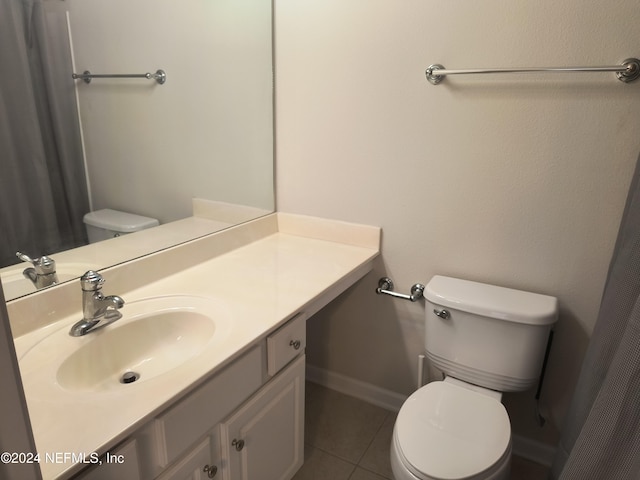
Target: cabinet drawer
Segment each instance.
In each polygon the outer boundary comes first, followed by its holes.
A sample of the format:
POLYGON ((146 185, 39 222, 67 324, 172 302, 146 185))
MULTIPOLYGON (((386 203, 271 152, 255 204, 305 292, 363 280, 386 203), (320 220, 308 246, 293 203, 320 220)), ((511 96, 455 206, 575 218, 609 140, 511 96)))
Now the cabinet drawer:
POLYGON ((243 356, 236 360, 209 381, 189 395, 155 420, 155 428, 160 466, 164 467, 171 463, 192 444, 209 431, 240 404, 260 388, 262 381, 262 346, 257 346, 243 356))
POLYGON ((301 353, 304 352, 306 345, 306 314, 300 313, 269 336, 267 338, 267 359, 268 375, 273 376, 287 364, 301 353))

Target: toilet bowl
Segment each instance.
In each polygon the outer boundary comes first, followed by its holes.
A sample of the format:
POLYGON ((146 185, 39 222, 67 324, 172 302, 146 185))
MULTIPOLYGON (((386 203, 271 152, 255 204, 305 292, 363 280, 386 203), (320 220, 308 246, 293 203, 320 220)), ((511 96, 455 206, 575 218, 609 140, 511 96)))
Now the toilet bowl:
POLYGON ((441 480, 448 479, 499 480, 508 478, 511 452, 511 438, 509 418, 497 392, 467 388, 455 379, 447 378, 443 381, 432 382, 414 392, 407 400, 399 413, 394 427, 391 451, 392 469, 396 480, 441 480))
POLYGON ((429 361, 445 375, 445 380, 429 383, 415 391, 401 407, 394 428, 390 452, 392 469, 395 480, 507 480, 510 474, 511 430, 508 414, 501 402, 502 392, 527 390, 537 382, 550 329, 557 319, 557 298, 447 277, 435 276, 425 288, 426 309, 425 348, 429 361))

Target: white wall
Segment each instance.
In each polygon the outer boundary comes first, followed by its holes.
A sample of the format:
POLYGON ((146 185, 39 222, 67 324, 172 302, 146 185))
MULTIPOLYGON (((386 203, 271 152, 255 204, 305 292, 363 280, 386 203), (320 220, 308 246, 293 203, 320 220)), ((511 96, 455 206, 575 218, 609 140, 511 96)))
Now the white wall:
MULTIPOLYGON (((423 71, 432 62, 452 68, 617 64, 629 56, 639 56, 636 28, 640 15, 636 0, 612 2, 493 0, 471 2, 464 0, 275 0, 276 23, 277 201, 279 210, 383 226, 383 249, 376 270, 334 304, 309 322, 309 363, 406 395, 414 388, 416 357, 422 351, 424 306, 374 295, 378 277, 388 274, 405 293, 415 281, 425 283, 437 273, 558 296, 562 310, 542 399, 558 424, 562 422, 588 338, 596 319, 599 302, 632 170, 640 149, 640 83, 625 85, 608 74, 449 77, 437 87, 426 82, 423 71)), ((540 430, 533 421, 533 391, 505 397, 516 433, 551 443, 557 439, 553 424, 540 430)))
POLYGON ((270 0, 185 0, 178 2, 167 0, 68 0, 76 69, 80 72, 88 69, 93 73, 144 73, 164 69, 168 77, 164 86, 142 79, 95 79, 89 86, 78 80, 77 85, 94 209, 113 208, 158 218, 163 223, 191 215, 191 198, 197 197, 273 210, 273 176, 271 6, 270 0))

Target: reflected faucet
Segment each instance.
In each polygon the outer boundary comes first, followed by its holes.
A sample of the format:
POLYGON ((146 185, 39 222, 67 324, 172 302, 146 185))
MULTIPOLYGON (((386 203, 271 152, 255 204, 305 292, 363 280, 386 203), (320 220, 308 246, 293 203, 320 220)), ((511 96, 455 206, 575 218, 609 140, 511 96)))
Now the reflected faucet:
POLYGON ((97 272, 89 270, 81 278, 83 315, 83 319, 73 325, 69 333, 72 336, 76 337, 81 336, 103 327, 121 318, 122 314, 117 310, 124 306, 124 301, 121 297, 113 295, 105 297, 100 290, 106 280, 97 272))
POLYGON ((23 276, 32 282, 37 289, 39 289, 57 284, 58 280, 56 272, 56 264, 54 260, 47 256, 43 256, 35 259, 31 258, 27 255, 18 251, 15 256, 23 262, 31 263, 34 267, 23 270, 23 276))

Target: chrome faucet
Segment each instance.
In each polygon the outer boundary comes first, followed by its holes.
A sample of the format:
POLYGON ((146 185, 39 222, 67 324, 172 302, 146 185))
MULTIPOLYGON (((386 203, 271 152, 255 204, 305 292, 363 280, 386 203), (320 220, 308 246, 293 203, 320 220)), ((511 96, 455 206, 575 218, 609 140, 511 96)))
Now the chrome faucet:
POLYGON ((124 301, 121 297, 113 295, 105 297, 100 290, 106 280, 97 272, 90 270, 85 273, 81 278, 83 315, 83 319, 74 324, 69 334, 75 337, 82 336, 95 330, 103 327, 121 318, 122 314, 117 310, 123 307, 124 301))
POLYGON ((57 284, 58 280, 56 272, 56 264, 54 260, 47 256, 44 256, 34 259, 25 254, 20 252, 16 252, 17 258, 24 262, 31 263, 34 267, 25 269, 23 272, 24 277, 31 281, 37 289, 39 289, 57 284))

